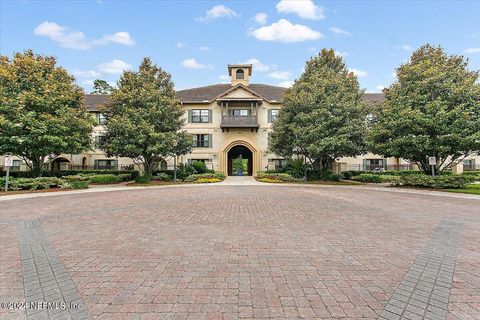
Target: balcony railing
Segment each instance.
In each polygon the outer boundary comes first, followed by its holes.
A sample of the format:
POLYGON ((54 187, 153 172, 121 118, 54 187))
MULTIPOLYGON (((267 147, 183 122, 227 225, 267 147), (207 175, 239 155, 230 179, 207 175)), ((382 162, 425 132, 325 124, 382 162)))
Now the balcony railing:
POLYGON ((221 126, 222 130, 224 128, 246 128, 257 129, 258 131, 259 126, 257 118, 257 116, 233 116, 227 115, 229 116, 222 116, 221 126))

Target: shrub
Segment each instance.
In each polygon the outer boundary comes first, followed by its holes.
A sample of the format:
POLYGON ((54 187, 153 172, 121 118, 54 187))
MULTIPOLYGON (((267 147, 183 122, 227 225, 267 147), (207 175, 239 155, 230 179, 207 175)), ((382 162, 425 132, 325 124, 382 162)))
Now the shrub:
POLYGON ((352 177, 352 180, 361 182, 370 183, 379 183, 383 182, 381 176, 377 174, 364 173, 357 176, 352 177))
POLYGON ((343 179, 350 180, 352 179, 352 177, 360 175, 365 173, 364 171, 360 171, 348 170, 350 171, 345 171, 341 172, 341 174, 343 177, 343 179))
POLYGON ((341 180, 341 176, 333 173, 332 171, 324 171, 319 173, 315 171, 309 171, 308 174, 308 180, 313 180, 332 181, 339 181, 341 180))
MULTIPOLYGON (((54 177, 41 177, 37 178, 15 178, 9 179, 9 190, 35 190, 55 188, 67 188, 69 187, 68 183, 64 180, 60 178, 54 177)), ((2 178, 2 186, 5 182, 5 178, 2 178)))
POLYGON ((68 184, 71 189, 85 189, 89 187, 90 181, 71 181, 73 182, 69 182, 68 184))
POLYGON ((258 179, 259 181, 268 182, 301 182, 302 180, 294 178, 294 177, 287 173, 276 173, 258 172, 258 179))
MULTIPOLYGON (((139 172, 135 170, 84 170, 80 169, 78 170, 52 171, 45 171, 42 173, 42 177, 62 177, 74 175, 87 175, 110 174, 117 175, 124 174, 130 174, 130 180, 134 180, 138 175, 139 177, 139 172)), ((10 176, 16 178, 33 178, 33 173, 30 171, 17 171, 15 172, 10 172, 10 176)), ((3 176, 7 173, 4 171, 0 171, 0 176, 3 176)))
POLYGON ((170 175, 164 172, 159 172, 152 176, 152 180, 159 181, 170 181, 172 179, 170 175))
POLYGON ((388 170, 381 173, 383 175, 401 176, 410 175, 421 175, 425 174, 421 171, 417 170, 388 170))
POLYGON ((220 182, 223 180, 216 178, 200 178, 193 182, 196 183, 213 183, 220 182))
POLYGON ((401 178, 400 176, 392 175, 381 175, 380 174, 381 182, 385 183, 389 183, 393 185, 397 185, 398 186, 400 184, 401 178))
POLYGON ((401 177, 401 183, 406 186, 418 187, 425 188, 448 189, 458 189, 463 188, 474 181, 474 177, 467 175, 451 175, 437 176, 433 177, 425 175, 409 175, 401 177))
POLYGON ((214 171, 207 168, 204 162, 200 161, 193 161, 191 164, 191 165, 194 169, 197 174, 208 173, 213 173, 214 171))
POLYGON ((98 184, 109 184, 118 183, 123 180, 121 178, 119 175, 109 174, 102 174, 100 175, 93 175, 89 176, 89 179, 91 183, 98 184))
POLYGON ((83 175, 77 174, 79 175, 62 176, 62 180, 63 179, 70 183, 72 182, 83 181, 89 181, 89 176, 85 175, 83 175))
POLYGON ((183 179, 189 176, 197 173, 195 169, 192 165, 188 164, 185 164, 181 163, 178 167, 177 174, 177 178, 182 179, 183 179))
POLYGON ((195 182, 200 179, 217 179, 221 181, 224 180, 225 176, 225 174, 221 172, 215 172, 213 173, 208 173, 198 174, 194 174, 189 176, 184 179, 185 182, 195 182))
POLYGON ((305 166, 303 157, 299 157, 301 158, 292 159, 288 160, 288 162, 286 166, 283 170, 284 173, 288 173, 289 174, 295 178, 301 178, 304 176, 306 167, 305 166))
POLYGON ((137 183, 141 183, 141 184, 145 183, 149 183, 150 182, 152 178, 151 176, 147 176, 143 175, 144 176, 139 176, 135 178, 135 182, 137 183))

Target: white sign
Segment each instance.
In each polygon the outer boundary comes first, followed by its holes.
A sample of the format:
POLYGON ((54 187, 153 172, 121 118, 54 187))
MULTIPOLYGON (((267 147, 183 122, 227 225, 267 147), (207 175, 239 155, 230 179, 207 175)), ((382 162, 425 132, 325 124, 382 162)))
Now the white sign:
POLYGON ((13 165, 13 157, 11 156, 5 156, 4 161, 4 167, 12 167, 13 165))
POLYGON ((436 157, 429 157, 429 165, 434 166, 436 165, 436 157))

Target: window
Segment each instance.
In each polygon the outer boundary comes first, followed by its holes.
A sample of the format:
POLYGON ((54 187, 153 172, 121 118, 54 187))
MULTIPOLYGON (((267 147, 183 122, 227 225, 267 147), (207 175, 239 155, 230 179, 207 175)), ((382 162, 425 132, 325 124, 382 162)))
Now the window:
POLYGON ((211 147, 211 135, 209 134, 194 134, 193 137, 193 142, 192 147, 211 147))
POLYGON ((10 168, 12 172, 13 171, 20 171, 20 166, 22 161, 20 160, 13 160, 12 167, 10 168))
POLYGON ((245 116, 249 116, 250 114, 250 110, 246 109, 230 109, 230 112, 232 116, 238 116, 242 117, 245 116))
POLYGON ((94 146, 96 149, 100 149, 103 144, 104 144, 106 140, 104 139, 106 139, 105 135, 97 135, 99 136, 95 136, 95 139, 94 146))
POLYGON ((242 69, 237 69, 236 72, 236 79, 239 80, 243 80, 244 78, 244 70, 242 69))
POLYGON ((287 163, 287 160, 285 159, 270 159, 269 162, 274 162, 275 166, 275 170, 277 171, 282 169, 286 167, 287 163))
POLYGON ((206 109, 192 109, 191 112, 190 119, 192 123, 209 123, 210 121, 210 110, 206 109))
POLYGON ((104 115, 102 113, 98 112, 95 113, 96 120, 96 124, 99 125, 104 125, 106 123, 106 119, 104 115))
POLYGON ((278 109, 270 109, 269 112, 269 117, 268 122, 271 123, 275 121, 278 117, 279 113, 280 110, 278 109))
POLYGON ((101 160, 94 160, 94 167, 95 169, 112 170, 116 170, 117 168, 117 160, 103 159, 101 160))
POLYGON ((384 160, 386 159, 365 159, 364 162, 364 171, 372 171, 372 170, 385 168, 386 161, 384 160))
POLYGON ((464 161, 463 159, 463 164, 464 170, 475 170, 476 166, 475 163, 475 159, 465 159, 464 161))

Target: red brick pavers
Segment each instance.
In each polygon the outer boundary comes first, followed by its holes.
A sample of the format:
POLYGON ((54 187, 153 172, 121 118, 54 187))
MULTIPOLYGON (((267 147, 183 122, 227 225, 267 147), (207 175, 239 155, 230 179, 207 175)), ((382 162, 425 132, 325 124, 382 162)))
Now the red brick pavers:
MULTIPOLYGON (((480 282, 480 201, 436 196, 381 192, 359 188, 317 188, 262 186, 218 186, 205 188, 187 187, 68 195, 1 202, 0 221, 39 218, 43 229, 75 283, 91 315, 98 319, 213 319, 264 318, 277 319, 314 318, 376 319, 441 220, 445 219, 463 221, 459 237, 459 249, 448 311, 448 319, 479 319, 480 282)), ((6 259, 12 262, 18 248, 15 229, 2 236, 11 252, 6 259)), ((17 287, 22 286, 17 269, 17 278, 9 281, 17 287)), ((1 300, 9 299, 2 282, 1 300)), ((1 278, 9 278, 6 269, 1 268, 1 278)))

